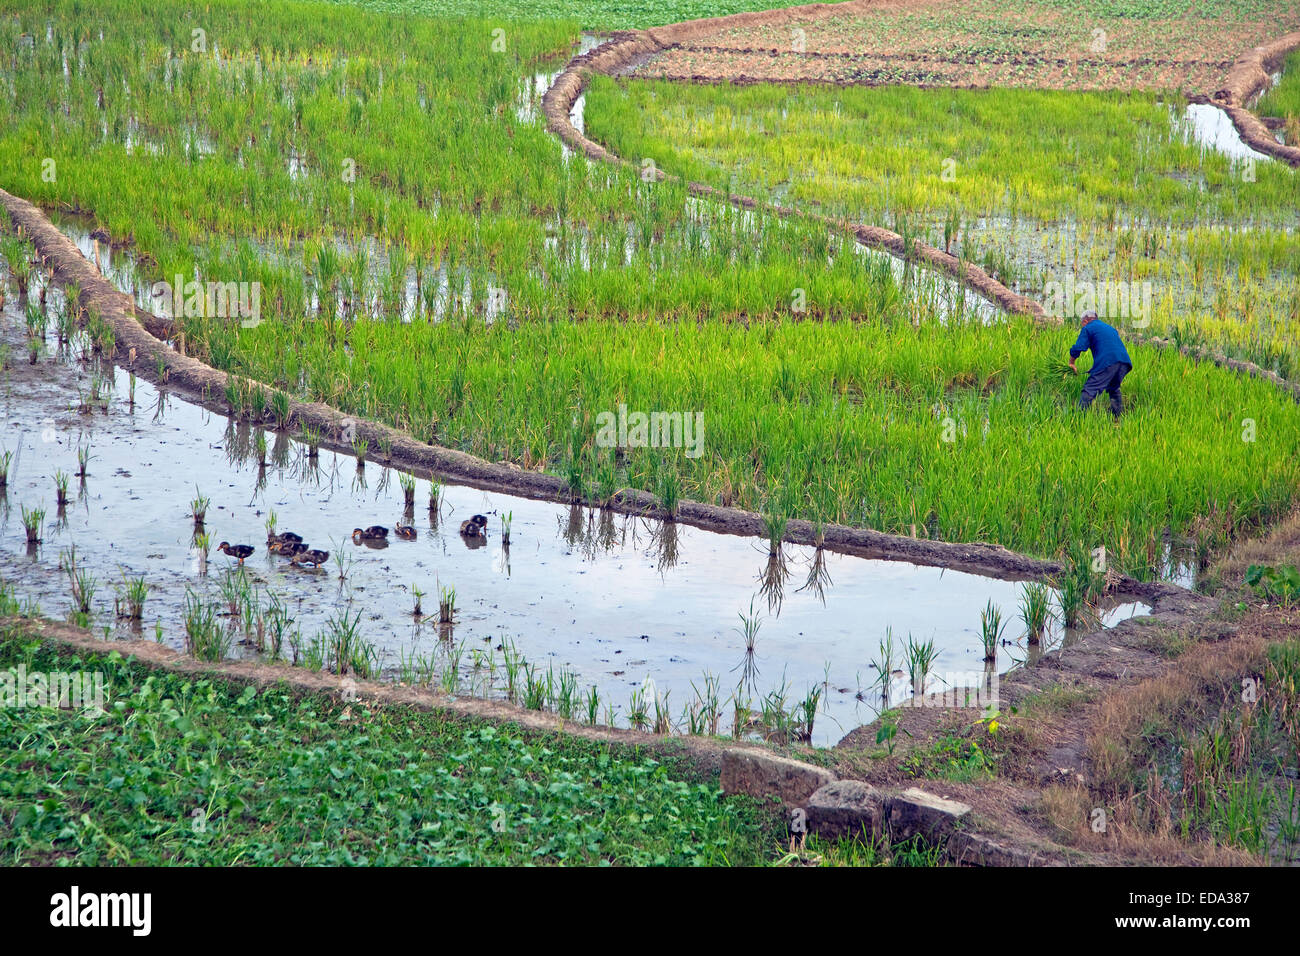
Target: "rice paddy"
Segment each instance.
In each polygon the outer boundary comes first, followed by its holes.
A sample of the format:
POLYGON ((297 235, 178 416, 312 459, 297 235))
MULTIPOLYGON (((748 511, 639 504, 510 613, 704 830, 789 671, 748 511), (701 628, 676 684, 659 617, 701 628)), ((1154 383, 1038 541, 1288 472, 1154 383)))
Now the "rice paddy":
MULTIPOLYGON (((900 779, 935 778, 974 788, 1080 755, 1015 752, 1036 731, 1014 707, 912 732, 903 708, 1029 674, 1046 657, 1085 683, 1153 673, 1212 602, 1184 587, 1220 587, 1222 561, 1293 517, 1300 500, 1300 403, 1283 383, 1207 359, 1209 349, 1300 381, 1300 195, 1295 170, 1245 147, 1224 112, 1202 100, 1242 51, 1300 23, 1294 0, 920 3, 781 14, 662 32, 621 74, 587 76, 572 121, 626 164, 600 162, 548 129, 541 98, 568 61, 610 32, 767 7, 747 0, 666 0, 625 10, 603 0, 518 6, 453 0, 235 0, 214 4, 0 0, 0 186, 34 203, 159 330, 137 362, 138 330, 57 233, 0 230, 0 398, 13 425, 0 447, 0 617, 50 610, 106 639, 151 637, 217 672, 234 659, 342 686, 379 679, 439 702, 607 741, 631 730, 715 748, 724 737, 900 779), (1132 358, 1121 418, 1077 408, 1090 359, 1065 363, 1085 307, 1120 327, 1132 358), (926 242, 1042 304, 1061 325, 1007 313, 912 252, 926 242), (904 238, 896 257, 861 245, 839 222, 888 227, 904 238), (200 389, 177 354, 211 366, 200 389), (760 200, 730 204, 694 184, 760 200), (1085 664, 1103 645, 1116 667, 1085 664)), ((553 749, 524 732, 161 674, 96 655, 141 721, 83 726, 0 713, 0 735, 44 757, 11 766, 2 850, 12 862, 233 863, 803 863, 805 846, 774 854, 771 814, 638 751, 565 739, 553 749), (199 803, 215 834, 166 823, 193 794, 195 749, 254 732, 268 746, 220 755, 229 787, 199 803), (354 827, 331 851, 306 837, 320 813, 354 827), (382 842, 365 816, 392 774, 412 781, 383 796, 382 842), (42 796, 72 775, 85 812, 42 796), (155 774, 160 746, 184 766, 170 784, 155 774), (121 772, 106 788, 86 761, 121 772)), ((1295 839, 1294 797, 1273 793, 1291 706, 1284 699, 1257 730, 1253 763, 1232 755, 1233 716, 1160 732, 1187 765, 1182 837, 1268 856, 1295 839)), ((1261 552, 1245 572, 1237 605, 1290 614, 1300 592, 1294 563, 1261 552)), ((1299 138, 1295 53, 1252 107, 1287 144, 1299 138)), ((829 861, 937 863, 944 842, 885 843, 822 843, 829 861)), ((11 619, 0 628, 0 663, 57 664, 56 654, 11 619)), ((1139 749, 1110 750, 1088 739, 1118 799, 1139 749)), ((1267 674, 1293 683, 1293 649, 1273 644, 1267 674)))

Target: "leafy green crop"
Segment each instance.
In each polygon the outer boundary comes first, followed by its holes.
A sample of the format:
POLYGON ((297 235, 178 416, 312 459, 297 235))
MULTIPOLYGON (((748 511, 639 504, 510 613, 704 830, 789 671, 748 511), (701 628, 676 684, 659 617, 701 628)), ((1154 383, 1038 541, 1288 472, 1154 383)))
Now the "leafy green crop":
POLYGON ((155 672, 118 655, 65 657, 10 630, 0 633, 0 671, 23 664, 27 671, 98 671, 104 674, 107 714, 98 718, 42 707, 0 707, 0 862, 152 865, 170 863, 346 865, 445 864, 754 864, 769 858, 776 848, 772 818, 749 799, 726 798, 686 765, 670 766, 641 753, 564 738, 525 737, 515 728, 465 723, 448 717, 264 690, 155 672))

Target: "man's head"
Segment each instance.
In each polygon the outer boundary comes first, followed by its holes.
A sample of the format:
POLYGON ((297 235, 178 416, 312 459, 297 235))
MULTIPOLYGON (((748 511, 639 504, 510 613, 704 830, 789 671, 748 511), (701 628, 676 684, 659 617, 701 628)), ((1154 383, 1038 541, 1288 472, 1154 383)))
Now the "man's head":
POLYGON ((1081 326, 1085 326, 1090 322, 1098 318, 1097 313, 1091 309, 1083 313, 1080 317, 1080 322, 1081 326))

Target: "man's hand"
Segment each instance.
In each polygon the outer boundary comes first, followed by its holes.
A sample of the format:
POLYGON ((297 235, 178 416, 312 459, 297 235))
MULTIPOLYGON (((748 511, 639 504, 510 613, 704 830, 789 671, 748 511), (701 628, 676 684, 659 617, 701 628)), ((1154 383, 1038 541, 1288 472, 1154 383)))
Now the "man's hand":
POLYGON ((1071 370, 1077 374, 1076 359, 1072 357, 1068 363, 1071 370))

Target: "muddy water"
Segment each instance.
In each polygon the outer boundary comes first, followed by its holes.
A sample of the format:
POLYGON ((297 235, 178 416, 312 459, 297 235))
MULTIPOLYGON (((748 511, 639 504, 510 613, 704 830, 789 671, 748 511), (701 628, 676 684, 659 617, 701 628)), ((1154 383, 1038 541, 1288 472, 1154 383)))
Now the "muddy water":
MULTIPOLYGON (((217 602, 227 557, 214 551, 204 572, 192 549, 191 499, 197 486, 211 500, 206 527, 213 540, 257 545, 245 568, 264 599, 272 592, 286 605, 306 644, 340 611, 360 611, 362 636, 376 646, 384 672, 397 677, 404 659, 448 657, 447 648, 462 648, 462 677, 471 681, 470 655, 476 650, 500 663, 500 650, 509 641, 541 671, 573 672, 584 689, 593 683, 624 725, 631 693, 651 677, 677 720, 707 673, 720 679, 723 699, 749 674, 748 692, 756 699, 785 683, 791 704, 815 686, 826 685, 813 740, 828 744, 877 713, 872 661, 884 632, 933 640, 940 654, 933 669, 953 682, 980 673, 979 612, 990 598, 1011 619, 1018 607, 1018 584, 931 568, 826 553, 823 595, 804 586, 814 557, 810 549, 786 548, 787 579, 778 599, 760 580, 769 560, 765 542, 451 486, 437 521, 426 512, 428 482, 417 485, 415 541, 393 540, 382 550, 353 545, 347 537, 355 526, 392 525, 404 509, 397 477, 372 460, 359 475, 352 459, 323 450, 314 466, 298 441, 269 432, 270 464, 263 469, 245 456, 254 439, 250 429, 137 382, 132 407, 127 375, 85 357, 81 342, 62 352, 49 340, 35 366, 28 364, 23 316, 12 296, 2 318, 10 365, 0 397, 0 443, 15 454, 7 492, 0 506, 0 576, 51 616, 62 617, 72 608, 69 587, 59 559, 75 544, 78 563, 98 578, 91 626, 127 635, 132 629, 114 617, 114 583, 143 574, 152 587, 144 612, 143 633, 182 647, 183 605, 188 590, 217 602), (273 510, 280 530, 294 530, 314 546, 343 554, 350 568, 343 583, 333 562, 319 570, 297 569, 265 552, 265 519, 273 510), (424 611, 435 611, 438 585, 455 586, 457 613, 450 635, 411 616, 413 584, 426 592, 424 611), (81 443, 93 454, 84 484, 72 478, 72 501, 61 516, 54 507, 54 471, 75 472, 81 443), (40 546, 27 547, 19 509, 43 504, 49 514, 40 546), (491 516, 487 545, 471 548, 457 532, 460 521, 477 512, 491 516), (78 411, 98 374, 114 382, 106 410, 78 411), (752 611, 760 622, 750 669, 739 616, 752 611), (500 515, 513 513, 512 546, 500 544, 500 515)), ((1012 642, 999 651, 999 672, 1026 658, 1026 647, 1012 642)), ((1107 623, 1147 609, 1127 604, 1106 612, 1107 623)), ((906 695, 906 681, 898 679, 894 701, 906 695)), ((1048 647, 1066 638, 1054 631, 1048 647)))

